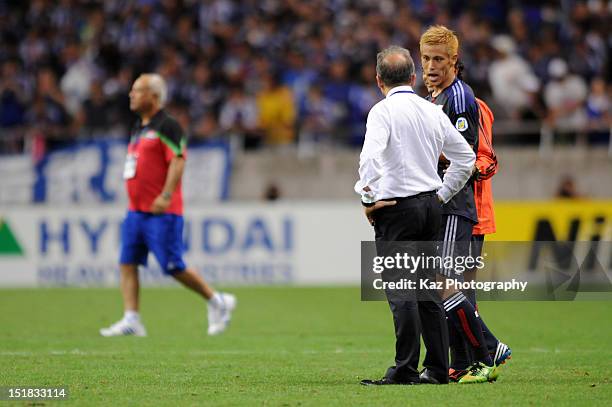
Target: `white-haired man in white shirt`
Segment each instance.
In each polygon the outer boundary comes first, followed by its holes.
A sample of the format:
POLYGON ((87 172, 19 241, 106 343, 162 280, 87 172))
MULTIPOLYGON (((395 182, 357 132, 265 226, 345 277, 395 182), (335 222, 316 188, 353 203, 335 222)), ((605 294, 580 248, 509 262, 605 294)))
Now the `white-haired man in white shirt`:
MULTIPOLYGON (((428 242, 436 240, 441 220, 441 204, 450 200, 465 184, 471 175, 476 155, 440 108, 416 95, 413 90, 416 79, 414 63, 408 50, 393 45, 377 54, 376 78, 378 87, 386 97, 370 110, 367 121, 364 145, 360 156, 359 179, 354 190, 361 195, 367 219, 374 226, 377 244, 377 255, 388 247, 383 243, 398 241, 428 242), (451 163, 442 182, 437 172, 438 159, 442 153, 451 163)), ((380 380, 361 380, 363 385, 413 384, 425 383, 448 384, 448 333, 444 310, 436 290, 421 293, 417 289, 413 296, 399 298, 390 291, 386 291, 395 326, 396 340, 396 352, 395 363, 380 380), (421 332, 428 352, 424 361, 425 371, 420 375, 418 369, 421 332)))

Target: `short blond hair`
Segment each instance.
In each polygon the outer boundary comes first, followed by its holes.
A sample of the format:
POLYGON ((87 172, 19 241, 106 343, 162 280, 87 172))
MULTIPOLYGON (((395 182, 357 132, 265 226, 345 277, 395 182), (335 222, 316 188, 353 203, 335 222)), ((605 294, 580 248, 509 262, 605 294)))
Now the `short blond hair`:
POLYGON ((458 54, 459 44, 458 38, 453 31, 442 25, 436 25, 428 28, 422 35, 420 39, 420 47, 421 51, 424 45, 446 45, 447 51, 450 58, 458 54))

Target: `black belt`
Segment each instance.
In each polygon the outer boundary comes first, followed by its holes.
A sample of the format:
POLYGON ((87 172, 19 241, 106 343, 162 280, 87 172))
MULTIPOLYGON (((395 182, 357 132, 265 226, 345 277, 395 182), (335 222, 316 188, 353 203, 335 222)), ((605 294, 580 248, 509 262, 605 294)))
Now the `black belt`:
POLYGON ((436 194, 437 191, 433 190, 435 191, 430 191, 418 193, 418 194, 406 197, 397 197, 382 199, 384 201, 397 201, 398 203, 403 201, 415 199, 423 198, 436 194))

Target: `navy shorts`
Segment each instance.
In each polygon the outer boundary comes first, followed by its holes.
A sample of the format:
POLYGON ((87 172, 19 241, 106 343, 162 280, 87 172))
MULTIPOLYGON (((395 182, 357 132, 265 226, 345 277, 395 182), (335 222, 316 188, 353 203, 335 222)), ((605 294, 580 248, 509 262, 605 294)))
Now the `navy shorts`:
POLYGON ((443 258, 452 257, 458 265, 454 267, 442 267, 442 273, 447 277, 463 281, 463 273, 468 269, 461 265, 470 254, 470 246, 472 239, 472 235, 473 223, 468 219, 464 217, 455 215, 443 215, 438 238, 442 243, 441 255, 443 258))
POLYGON ((128 211, 121 228, 121 247, 120 264, 128 264, 147 265, 148 252, 152 252, 164 273, 171 275, 185 270, 186 266, 182 258, 184 249, 183 242, 183 227, 184 221, 182 216, 173 214, 166 214, 156 215, 144 212, 128 211))
POLYGON ((482 252, 484 243, 485 235, 473 235, 471 239, 470 251, 470 255, 474 257, 482 256, 482 252))

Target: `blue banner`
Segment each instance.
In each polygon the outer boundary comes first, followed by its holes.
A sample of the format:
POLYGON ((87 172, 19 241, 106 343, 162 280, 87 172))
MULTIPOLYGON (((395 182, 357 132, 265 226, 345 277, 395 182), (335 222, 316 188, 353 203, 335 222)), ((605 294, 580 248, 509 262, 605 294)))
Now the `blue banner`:
MULTIPOLYGON (((122 177, 122 171, 127 147, 125 142, 109 140, 84 142, 49 153, 36 164, 32 198, 34 203, 111 203, 125 200, 125 189, 122 177)), ((189 147, 185 172, 183 180, 185 199, 188 202, 208 202, 228 199, 229 193, 229 183, 231 168, 231 157, 228 143, 219 142, 212 144, 208 144, 189 147)))

